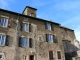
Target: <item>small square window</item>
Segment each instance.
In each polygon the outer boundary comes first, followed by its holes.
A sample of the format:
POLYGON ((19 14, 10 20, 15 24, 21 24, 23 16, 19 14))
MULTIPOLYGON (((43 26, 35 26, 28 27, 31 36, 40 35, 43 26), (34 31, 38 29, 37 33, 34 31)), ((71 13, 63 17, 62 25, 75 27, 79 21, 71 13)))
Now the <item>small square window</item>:
POLYGON ((8 25, 8 18, 1 17, 0 20, 0 26, 5 27, 9 26, 8 25))

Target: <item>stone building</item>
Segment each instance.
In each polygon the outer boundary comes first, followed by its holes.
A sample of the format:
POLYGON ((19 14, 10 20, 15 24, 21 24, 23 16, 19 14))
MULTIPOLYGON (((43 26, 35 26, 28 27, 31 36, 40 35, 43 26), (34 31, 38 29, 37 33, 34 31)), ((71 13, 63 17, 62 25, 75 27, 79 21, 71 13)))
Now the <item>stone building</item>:
POLYGON ((39 18, 36 17, 36 13, 37 9, 29 6, 26 6, 26 7, 23 12, 22 14, 6 10, 2 9, 0 9, 0 60, 65 60, 65 53, 72 52, 73 52, 73 48, 75 51, 75 48, 71 46, 75 46, 74 45, 74 39, 76 39, 75 37, 74 30, 61 26, 59 23, 57 23, 50 21, 39 18), (71 50, 69 46, 67 49, 67 45, 68 45, 72 47, 71 50), (66 43, 68 42, 71 44, 66 43))

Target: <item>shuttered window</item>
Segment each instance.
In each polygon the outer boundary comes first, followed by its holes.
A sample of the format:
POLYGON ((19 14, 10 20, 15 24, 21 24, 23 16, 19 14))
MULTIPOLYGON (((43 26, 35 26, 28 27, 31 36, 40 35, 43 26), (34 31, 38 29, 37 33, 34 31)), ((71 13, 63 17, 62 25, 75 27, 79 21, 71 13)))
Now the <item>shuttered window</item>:
POLYGON ((51 24, 50 23, 46 23, 46 28, 47 30, 51 30, 51 24))
POLYGON ((45 29, 50 30, 54 30, 53 24, 49 23, 45 23, 45 29))
POLYGON ((4 35, 0 35, 0 46, 4 46, 5 44, 5 36, 4 35))
POLYGON ((20 30, 23 31, 28 32, 32 32, 32 25, 30 24, 20 22, 20 30))
POLYGON ((23 31, 28 32, 29 30, 29 24, 25 23, 23 23, 23 31))
POLYGON ((3 27, 7 27, 8 25, 8 18, 2 17, 0 17, 0 26, 3 27))
POLYGON ((61 59, 61 52, 59 51, 57 51, 57 55, 58 59, 61 59))
POLYGON ((53 59, 53 51, 49 51, 49 58, 50 60, 53 59))
POLYGON ((53 36, 49 34, 46 34, 46 41, 49 42, 53 42, 53 36))
POLYGON ((22 47, 26 47, 24 48, 28 47, 28 39, 26 38, 22 38, 22 47))
POLYGON ((0 46, 9 46, 9 41, 10 39, 9 40, 10 36, 8 35, 4 36, 6 35, 0 35, 0 46))

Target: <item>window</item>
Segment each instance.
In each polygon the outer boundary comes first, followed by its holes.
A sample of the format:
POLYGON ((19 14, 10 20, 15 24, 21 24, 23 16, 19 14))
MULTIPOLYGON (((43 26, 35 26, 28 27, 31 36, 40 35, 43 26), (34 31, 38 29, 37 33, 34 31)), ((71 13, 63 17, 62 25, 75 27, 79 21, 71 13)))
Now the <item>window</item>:
POLYGON ((8 25, 8 18, 1 17, 0 20, 0 26, 5 27, 9 26, 8 25))
POLYGON ((50 23, 46 23, 46 28, 47 30, 51 30, 51 24, 50 23))
POLYGON ((60 51, 57 51, 58 60, 59 59, 61 59, 61 55, 60 51))
POLYGON ((58 43, 57 36, 56 35, 46 34, 46 40, 47 42, 51 42, 58 43))
POLYGON ((24 47, 24 48, 28 47, 32 48, 33 46, 33 42, 32 38, 29 38, 29 39, 25 37, 19 37, 18 44, 19 47, 24 47))
POLYGON ((53 42, 53 36, 49 34, 46 34, 47 43, 48 42, 53 42))
POLYGON ((53 58, 53 51, 49 51, 49 60, 52 60, 53 58))
POLYGON ((28 39, 26 38, 22 38, 22 47, 28 47, 28 39))
POLYGON ((29 30, 29 24, 25 23, 23 23, 23 30, 26 32, 30 31, 29 30))
POLYGON ((34 60, 34 55, 30 55, 29 58, 29 60, 34 60))
POLYGON ((4 35, 0 35, 0 46, 4 46, 5 44, 5 36, 4 35))

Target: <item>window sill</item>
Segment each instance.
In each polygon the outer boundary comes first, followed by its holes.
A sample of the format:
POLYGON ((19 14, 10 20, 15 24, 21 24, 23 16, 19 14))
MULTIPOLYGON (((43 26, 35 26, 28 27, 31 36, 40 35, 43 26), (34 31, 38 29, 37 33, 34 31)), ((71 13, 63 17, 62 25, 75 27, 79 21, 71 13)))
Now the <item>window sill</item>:
POLYGON ((0 26, 0 27, 4 28, 7 28, 7 26, 0 26))

